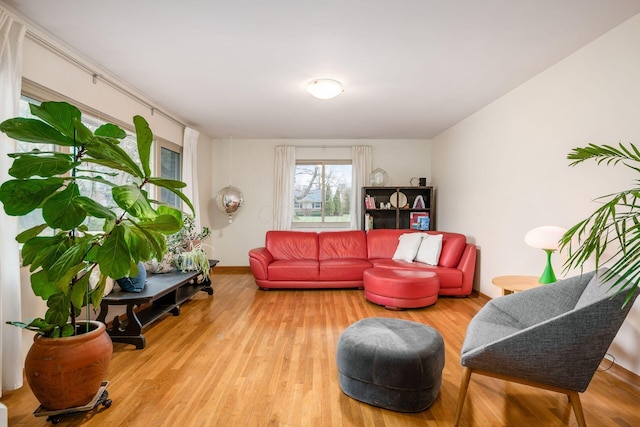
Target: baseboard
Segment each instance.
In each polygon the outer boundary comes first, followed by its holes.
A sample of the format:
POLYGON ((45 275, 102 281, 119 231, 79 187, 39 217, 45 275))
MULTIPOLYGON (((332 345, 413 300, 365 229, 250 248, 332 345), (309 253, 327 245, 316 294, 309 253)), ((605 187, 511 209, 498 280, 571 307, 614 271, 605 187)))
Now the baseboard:
POLYGON ((212 274, 244 274, 251 273, 251 270, 249 266, 217 266, 212 269, 212 274))

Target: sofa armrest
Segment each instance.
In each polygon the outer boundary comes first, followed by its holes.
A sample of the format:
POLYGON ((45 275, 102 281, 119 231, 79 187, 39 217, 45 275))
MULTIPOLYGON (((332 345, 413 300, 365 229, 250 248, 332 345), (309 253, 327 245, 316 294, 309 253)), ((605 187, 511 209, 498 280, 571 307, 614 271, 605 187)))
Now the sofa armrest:
POLYGON ((458 270, 462 271, 463 277, 461 295, 469 295, 472 291, 475 272, 476 260, 476 245, 467 243, 464 250, 457 267, 458 270))
POLYGON ((250 267, 253 274, 256 279, 261 280, 268 280, 268 267, 271 262, 273 262, 273 257, 269 251, 264 247, 257 248, 249 250, 249 255, 250 267))

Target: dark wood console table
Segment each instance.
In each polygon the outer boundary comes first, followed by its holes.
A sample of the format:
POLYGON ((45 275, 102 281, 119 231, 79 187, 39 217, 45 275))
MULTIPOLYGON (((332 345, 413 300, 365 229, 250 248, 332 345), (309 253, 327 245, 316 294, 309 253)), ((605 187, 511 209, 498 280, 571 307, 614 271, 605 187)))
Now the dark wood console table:
MULTIPOLYGON (((126 305, 126 320, 122 323, 119 316, 115 316, 111 324, 107 326, 107 330, 113 342, 121 342, 135 345, 137 349, 144 349, 146 341, 142 331, 144 327, 168 313, 178 317, 180 313, 180 305, 202 290, 212 296, 214 292, 209 276, 196 271, 182 273, 179 269, 168 273, 148 275, 145 288, 139 293, 120 291, 111 293, 102 299, 100 310, 97 320, 106 324, 106 319, 110 305, 126 305)), ((211 268, 215 267, 217 260, 210 260, 211 268)))

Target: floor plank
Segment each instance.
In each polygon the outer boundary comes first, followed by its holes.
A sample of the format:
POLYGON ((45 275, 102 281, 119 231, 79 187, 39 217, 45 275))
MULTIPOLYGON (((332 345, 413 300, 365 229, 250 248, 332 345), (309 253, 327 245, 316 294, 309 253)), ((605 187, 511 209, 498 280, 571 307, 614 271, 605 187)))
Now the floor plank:
MULTIPOLYGON (((109 371, 109 396, 114 402, 110 408, 65 418, 64 426, 346 426, 452 426, 461 374, 459 354, 469 320, 484 304, 484 298, 440 298, 435 306, 417 310, 389 311, 364 300, 361 290, 258 290, 249 274, 214 274, 214 297, 201 293, 182 306, 180 317, 167 316, 146 329, 147 348, 138 351, 131 345, 114 343, 114 355, 109 371), (359 319, 372 316, 400 318, 428 324, 440 331, 445 341, 445 364, 441 392, 430 409, 416 414, 402 414, 370 406, 349 398, 340 391, 335 360, 337 340, 344 329, 359 319)), ((473 376, 461 420, 461 426, 577 426, 566 396, 481 376, 473 376)), ((637 410, 640 388, 611 371, 597 373, 588 389, 581 397, 588 426, 640 426, 640 414, 637 410)), ((20 390, 5 393, 0 401, 9 407, 9 426, 49 426, 44 418, 33 417, 33 411, 39 406, 26 385, 20 390)))

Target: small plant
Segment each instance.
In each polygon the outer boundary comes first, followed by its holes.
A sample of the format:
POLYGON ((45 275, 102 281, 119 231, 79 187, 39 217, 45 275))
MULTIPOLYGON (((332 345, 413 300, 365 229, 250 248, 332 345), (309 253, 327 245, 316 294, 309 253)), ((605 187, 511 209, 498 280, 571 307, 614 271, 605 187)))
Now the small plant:
POLYGON ((181 269, 182 272, 189 271, 199 271, 203 273, 208 274, 210 267, 208 256, 204 248, 206 245, 201 243, 196 245, 190 250, 179 254, 177 258, 177 267, 181 269))
POLYGON ((194 218, 188 215, 184 215, 183 219, 184 225, 179 231, 166 237, 167 251, 165 256, 165 260, 168 260, 171 265, 179 267, 179 258, 183 253, 191 251, 205 239, 211 235, 211 230, 207 227, 203 227, 199 233, 196 229, 194 218))

